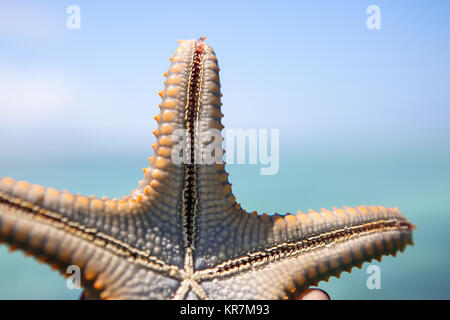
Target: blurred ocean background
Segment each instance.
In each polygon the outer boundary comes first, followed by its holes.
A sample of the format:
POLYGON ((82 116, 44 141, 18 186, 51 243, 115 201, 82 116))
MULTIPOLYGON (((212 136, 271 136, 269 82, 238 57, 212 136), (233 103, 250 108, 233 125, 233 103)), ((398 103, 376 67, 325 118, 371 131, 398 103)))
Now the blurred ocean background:
MULTIPOLYGON (((384 257, 382 262, 374 261, 381 269, 381 290, 369 290, 366 285, 368 264, 318 285, 334 299, 450 299, 450 283, 447 276, 450 265, 450 87, 450 1, 228 1, 224 3, 171 1, 169 5, 161 1, 4 1, 0 2, 0 175, 87 195, 120 197, 135 188, 150 155, 160 98, 157 94, 163 87, 163 74, 169 67, 168 59, 177 46, 176 40, 207 36, 219 59, 223 97, 224 126, 233 129, 280 129, 280 166, 278 174, 271 176, 259 175, 260 165, 227 165, 234 193, 245 209, 268 213, 349 206, 364 204, 397 207, 417 226, 413 245, 395 257, 384 257), (366 25, 368 5, 377 5, 381 11, 381 30, 369 30, 366 25), (67 7, 77 4, 81 13, 81 29, 67 30, 67 7)), ((9 253, 5 245, 0 245, 0 299, 77 299, 82 291, 67 289, 65 279, 48 267, 19 252, 9 253)))

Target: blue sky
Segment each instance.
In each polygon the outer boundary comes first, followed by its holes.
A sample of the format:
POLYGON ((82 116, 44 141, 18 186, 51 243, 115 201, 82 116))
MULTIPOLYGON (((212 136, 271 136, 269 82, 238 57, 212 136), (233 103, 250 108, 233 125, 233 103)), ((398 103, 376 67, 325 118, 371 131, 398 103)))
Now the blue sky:
POLYGON ((69 152, 100 151, 125 148, 138 149, 150 147, 148 140, 156 125, 152 118, 156 113, 164 73, 169 67, 168 58, 177 46, 176 39, 206 37, 218 55, 222 80, 224 125, 231 128, 279 128, 281 143, 289 147, 315 145, 364 145, 402 147, 449 146, 450 126, 449 69, 450 23, 447 16, 450 8, 448 1, 232 1, 223 2, 201 1, 188 2, 182 1, 161 2, 143 1, 73 1, 3 1, 0 5, 0 144, 19 155, 34 148, 45 148, 49 154, 63 149, 69 152), (381 8, 381 30, 368 30, 366 8, 373 3, 381 8), (81 30, 66 29, 67 6, 77 4, 81 11, 81 30))

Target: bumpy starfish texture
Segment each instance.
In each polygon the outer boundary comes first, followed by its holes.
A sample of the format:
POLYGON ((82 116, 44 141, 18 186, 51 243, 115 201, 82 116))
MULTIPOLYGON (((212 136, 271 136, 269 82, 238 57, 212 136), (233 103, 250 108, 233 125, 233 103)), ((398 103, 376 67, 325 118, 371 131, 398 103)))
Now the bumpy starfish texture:
POLYGON ((186 154, 193 156, 195 147, 209 143, 199 138, 210 129, 222 130, 221 98, 218 62, 214 52, 202 39, 179 41, 180 45, 174 53, 161 96, 160 114, 154 118, 160 123, 155 133, 154 155, 149 158, 150 166, 144 169, 144 177, 135 191, 121 199, 86 197, 7 178, 0 178, 0 240, 15 248, 19 248, 67 275, 66 270, 69 265, 80 266, 86 298, 121 299, 270 299, 291 298, 309 286, 386 254, 393 254, 412 243, 413 225, 396 209, 372 206, 364 206, 281 215, 249 213, 241 208, 233 195, 223 163, 205 164, 192 162, 174 163, 172 155, 176 144, 171 133, 178 129, 185 129, 187 144, 186 154))

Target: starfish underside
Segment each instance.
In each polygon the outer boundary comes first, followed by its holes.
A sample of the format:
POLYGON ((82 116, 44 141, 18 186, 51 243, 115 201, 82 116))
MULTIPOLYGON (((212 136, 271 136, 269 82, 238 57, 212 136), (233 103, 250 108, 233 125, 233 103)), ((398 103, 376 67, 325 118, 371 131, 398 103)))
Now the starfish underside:
POLYGON ((221 98, 218 62, 214 52, 202 39, 179 41, 180 45, 174 53, 161 96, 160 113, 155 118, 159 124, 155 134, 154 155, 149 158, 150 166, 144 169, 144 178, 130 195, 117 199, 86 197, 7 178, 0 178, 0 240, 15 248, 19 248, 67 275, 66 270, 69 265, 77 265, 80 269, 86 298, 121 299, 270 299, 291 298, 309 286, 385 254, 393 254, 411 244, 413 225, 396 209, 372 206, 364 206, 281 215, 260 215, 243 210, 233 195, 223 163, 199 164, 193 161, 174 163, 172 156, 176 143, 172 136, 176 129, 184 129, 188 143, 185 153, 193 158, 196 146, 210 143, 199 138, 210 129, 222 130, 221 98))

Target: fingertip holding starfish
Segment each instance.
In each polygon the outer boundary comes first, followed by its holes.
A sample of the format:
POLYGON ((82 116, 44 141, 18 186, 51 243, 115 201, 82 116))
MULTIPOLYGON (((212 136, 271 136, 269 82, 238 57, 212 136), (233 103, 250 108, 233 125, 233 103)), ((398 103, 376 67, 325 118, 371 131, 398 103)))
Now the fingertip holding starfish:
POLYGON ((160 111, 155 119, 159 127, 153 132, 156 138, 148 167, 143 169, 144 176, 134 191, 120 199, 87 197, 8 178, 0 178, 0 240, 9 244, 11 249, 19 248, 64 273, 69 265, 78 265, 82 272, 83 298, 96 299, 278 299, 293 298, 310 286, 362 264, 388 254, 394 255, 412 243, 412 231, 415 227, 397 209, 369 206, 304 212, 282 215, 261 215, 243 210, 233 194, 223 162, 210 164, 195 163, 195 146, 202 144, 201 133, 213 129, 222 130, 221 94, 218 62, 214 52, 203 37, 198 40, 182 40, 172 56, 169 70, 165 74, 165 88, 159 94, 161 98, 160 111), (184 150, 190 161, 175 163, 172 157, 177 144, 172 138, 176 130, 184 130, 184 139, 190 142, 184 150))

